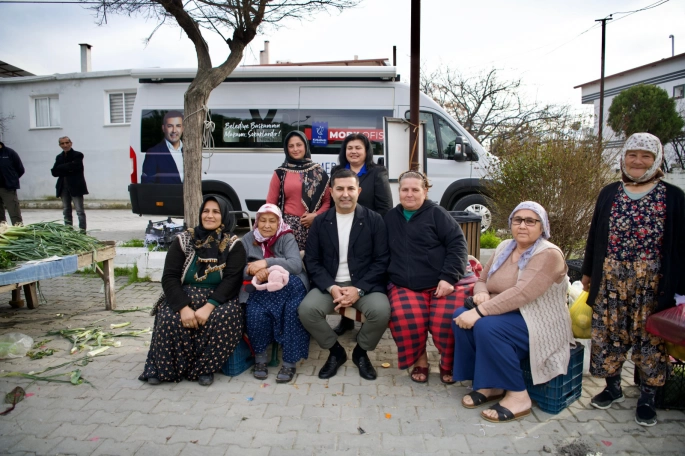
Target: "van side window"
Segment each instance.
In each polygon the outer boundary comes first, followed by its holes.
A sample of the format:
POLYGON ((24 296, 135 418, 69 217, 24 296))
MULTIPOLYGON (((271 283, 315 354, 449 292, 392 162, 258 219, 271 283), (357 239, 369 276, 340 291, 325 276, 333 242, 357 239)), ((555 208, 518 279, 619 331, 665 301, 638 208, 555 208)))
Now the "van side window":
POLYGON ((438 121, 442 143, 442 150, 444 159, 453 160, 455 151, 456 141, 457 136, 461 136, 441 117, 438 117, 438 121))

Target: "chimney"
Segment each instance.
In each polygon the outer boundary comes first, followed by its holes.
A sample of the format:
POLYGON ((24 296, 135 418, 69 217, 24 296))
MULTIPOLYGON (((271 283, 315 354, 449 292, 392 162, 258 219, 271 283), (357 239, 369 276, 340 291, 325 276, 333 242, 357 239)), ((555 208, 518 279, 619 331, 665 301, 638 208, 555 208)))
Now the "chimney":
POLYGON ((264 56, 264 62, 263 64, 267 65, 270 63, 269 48, 269 41, 265 41, 264 44, 264 52, 263 50, 264 56))
POLYGON ((265 51, 261 50, 259 56, 259 63, 260 65, 264 65, 265 64, 264 59, 264 52, 265 51))
POLYGON ((81 72, 85 73, 91 71, 91 51, 92 45, 84 43, 79 44, 81 51, 81 72))
POLYGON ((358 55, 354 55, 354 59, 355 61, 358 60, 358 55))

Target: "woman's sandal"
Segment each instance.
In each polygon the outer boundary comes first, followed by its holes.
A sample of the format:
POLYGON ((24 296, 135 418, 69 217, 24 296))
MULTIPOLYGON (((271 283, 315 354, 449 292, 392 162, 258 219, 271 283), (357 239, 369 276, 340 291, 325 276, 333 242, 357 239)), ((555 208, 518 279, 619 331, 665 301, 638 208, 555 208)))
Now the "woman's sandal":
POLYGON ((428 381, 428 376, 430 368, 430 365, 428 365, 424 367, 419 366, 415 366, 411 372, 410 376, 411 380, 417 383, 427 383, 428 381), (422 375, 425 377, 424 380, 417 380, 414 375, 422 375))
POLYGON ((268 376, 268 372, 267 365, 266 363, 256 363, 254 367, 253 374, 253 376, 257 379, 261 380, 265 380, 268 376))
POLYGON ((289 383, 293 378, 296 372, 296 367, 290 367, 282 366, 277 375, 276 380, 277 383, 289 383))
POLYGON ((531 414, 531 408, 515 414, 508 409, 500 405, 500 403, 497 403, 486 410, 495 410, 497 413, 497 419, 494 419, 484 414, 484 410, 481 414, 481 418, 487 421, 495 423, 501 423, 513 421, 527 416, 531 414))
POLYGON ((457 382, 453 380, 447 381, 445 379, 446 376, 452 377, 452 372, 447 369, 443 369, 440 365, 439 367, 440 375, 440 379, 442 383, 449 385, 456 383, 457 382))
POLYGON ((468 409, 472 409, 476 408, 493 401, 497 401, 503 398, 506 395, 503 393, 496 395, 490 396, 488 397, 477 391, 472 391, 463 397, 465 398, 466 396, 470 397, 473 403, 471 404, 465 403, 463 399, 462 399, 461 403, 463 407, 468 409))

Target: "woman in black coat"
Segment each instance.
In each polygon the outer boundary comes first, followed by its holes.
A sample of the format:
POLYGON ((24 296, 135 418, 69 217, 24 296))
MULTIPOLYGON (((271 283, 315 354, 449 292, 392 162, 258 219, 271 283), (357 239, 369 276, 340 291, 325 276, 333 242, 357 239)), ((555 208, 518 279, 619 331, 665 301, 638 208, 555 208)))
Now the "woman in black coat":
MULTIPOLYGON (((383 217, 393 206, 392 196, 389 184, 387 171, 384 166, 373 163, 373 151, 369 139, 361 133, 353 133, 346 137, 343 141, 339 155, 339 164, 332 170, 331 175, 340 169, 349 169, 357 174, 361 190, 357 203, 378 213, 383 217)), ((340 324, 334 328, 336 334, 341 335, 354 328, 354 321, 346 317, 342 317, 340 324)))

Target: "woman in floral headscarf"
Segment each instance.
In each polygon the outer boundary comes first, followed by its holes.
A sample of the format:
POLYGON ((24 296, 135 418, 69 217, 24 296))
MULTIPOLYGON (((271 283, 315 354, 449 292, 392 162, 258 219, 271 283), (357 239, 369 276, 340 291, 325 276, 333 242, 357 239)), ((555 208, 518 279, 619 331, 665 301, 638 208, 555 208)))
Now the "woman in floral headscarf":
POLYGON ((289 226, 284 222, 278 207, 272 204, 265 204, 258 211, 253 231, 246 234, 242 239, 247 255, 248 263, 244 271, 244 279, 249 282, 240 294, 241 302, 246 302, 247 333, 256 355, 256 362, 253 374, 256 379, 263 380, 268 377, 267 362, 267 349, 272 342, 277 341, 283 348, 283 364, 276 377, 276 383, 286 383, 292 380, 295 374, 297 362, 308 357, 309 343, 309 334, 301 323, 298 314, 298 308, 307 293, 309 282, 303 268, 298 245, 289 226), (262 284, 267 283, 266 289, 255 289, 252 283, 262 284))
POLYGON ((636 410, 636 423, 645 426, 656 425, 655 388, 664 385, 669 365, 663 340, 646 332, 646 321, 650 314, 675 306, 674 293, 685 294, 685 196, 679 188, 662 181, 663 148, 658 138, 648 133, 635 133, 628 138, 622 150, 621 161, 622 180, 607 186, 600 192, 589 232, 582 271, 584 289, 589 292, 588 303, 593 309, 591 358, 590 371, 592 375, 606 379, 606 389, 591 399, 591 406, 602 409, 609 408, 615 402, 622 402, 624 398, 621 388, 621 369, 628 351, 632 348, 632 358, 639 372, 641 393, 636 410))
POLYGON ((546 210, 537 202, 527 201, 519 204, 509 216, 509 225, 514 239, 504 241, 499 245, 474 286, 473 309, 459 308, 454 314, 455 351, 453 381, 472 380, 473 391, 462 398, 462 406, 470 409, 495 401, 502 400, 480 414, 483 419, 493 422, 506 422, 530 415, 531 400, 527 392, 519 362, 529 357, 533 384, 541 384, 567 372, 570 356, 570 347, 574 342, 566 299, 568 285, 567 268, 562 251, 549 241, 550 227, 546 210))
POLYGON ((320 165, 312 161, 307 138, 302 132, 293 131, 288 133, 284 141, 285 161, 280 167, 276 169, 272 177, 267 197, 267 203, 277 205, 283 215, 284 222, 290 226, 297 241, 300 251, 304 250, 309 227, 317 215, 327 211, 330 207, 330 198, 329 177, 320 165))

